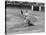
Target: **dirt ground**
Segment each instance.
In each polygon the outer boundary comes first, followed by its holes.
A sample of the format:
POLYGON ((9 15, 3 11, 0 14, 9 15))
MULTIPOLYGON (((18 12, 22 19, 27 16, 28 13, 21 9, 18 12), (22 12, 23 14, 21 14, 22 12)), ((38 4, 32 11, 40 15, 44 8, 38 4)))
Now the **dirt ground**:
POLYGON ((7 15, 7 24, 6 22, 7 26, 7 33, 10 34, 23 33, 35 33, 40 32, 44 32, 45 28, 44 29, 45 23, 45 15, 44 14, 46 13, 38 11, 33 11, 25 9, 22 9, 23 11, 25 14, 25 11, 28 11, 31 16, 32 19, 30 19, 33 23, 35 25, 33 26, 27 26, 28 24, 24 22, 24 16, 20 14, 21 10, 21 9, 13 8, 8 8, 6 9, 7 15), (35 17, 39 18, 35 20, 34 16, 35 17), (32 21, 34 20, 35 22, 32 21), (24 28, 24 26, 25 26, 25 27, 24 28))

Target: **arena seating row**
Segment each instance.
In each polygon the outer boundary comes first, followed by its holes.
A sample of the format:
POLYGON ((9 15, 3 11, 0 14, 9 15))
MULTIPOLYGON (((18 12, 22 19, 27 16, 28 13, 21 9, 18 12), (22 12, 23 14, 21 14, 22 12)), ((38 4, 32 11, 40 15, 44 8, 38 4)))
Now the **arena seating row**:
POLYGON ((43 11, 44 13, 45 9, 45 5, 44 7, 45 4, 44 3, 40 3, 32 2, 19 2, 15 1, 14 3, 14 1, 10 2, 11 1, 5 1, 6 5, 5 3, 5 7, 9 7, 20 8, 28 9, 32 10, 32 4, 33 6, 33 11, 39 11, 39 7, 41 6, 41 11, 43 11))

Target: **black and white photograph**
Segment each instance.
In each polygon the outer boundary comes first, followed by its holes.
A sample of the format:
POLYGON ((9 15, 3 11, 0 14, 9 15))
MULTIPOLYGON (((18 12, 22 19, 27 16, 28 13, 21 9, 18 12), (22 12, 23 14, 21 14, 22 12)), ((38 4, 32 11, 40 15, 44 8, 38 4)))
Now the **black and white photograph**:
POLYGON ((45 3, 39 2, 28 2, 24 1, 26 2, 22 1, 5 1, 5 32, 7 35, 10 34, 18 34, 31 33, 38 33, 45 32, 45 3))

